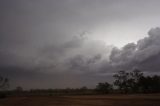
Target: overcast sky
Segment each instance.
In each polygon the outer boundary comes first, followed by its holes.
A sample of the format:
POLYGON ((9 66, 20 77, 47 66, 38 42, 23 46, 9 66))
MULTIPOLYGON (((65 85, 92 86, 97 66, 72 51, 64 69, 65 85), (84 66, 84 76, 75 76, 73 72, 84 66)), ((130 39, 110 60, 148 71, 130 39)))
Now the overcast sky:
POLYGON ((84 86, 93 87, 99 82, 112 81, 112 75, 119 70, 131 70, 137 68, 147 73, 155 74, 159 73, 160 69, 159 62, 160 64, 160 20, 160 1, 158 0, 0 0, 0 75, 8 77, 10 80, 11 89, 17 86, 21 86, 27 89, 32 88, 55 88, 78 87, 84 86))

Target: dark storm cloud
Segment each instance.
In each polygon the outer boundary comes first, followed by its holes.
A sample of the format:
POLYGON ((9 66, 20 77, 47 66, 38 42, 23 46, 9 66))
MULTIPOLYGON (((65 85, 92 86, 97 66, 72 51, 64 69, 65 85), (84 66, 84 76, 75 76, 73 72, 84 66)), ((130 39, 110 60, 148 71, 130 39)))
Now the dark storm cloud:
MULTIPOLYGON (((159 1, 153 3, 155 7, 153 12, 149 12, 153 6, 150 6, 151 2, 148 2, 144 5, 145 9, 141 9, 144 1, 139 1, 123 0, 122 1, 116 0, 103 0, 99 1, 95 0, 0 0, 0 61, 0 74, 7 76, 11 79, 11 82, 14 87, 20 85, 24 86, 25 88, 52 87, 75 87, 83 85, 87 85, 92 86, 100 81, 103 81, 111 79, 111 75, 116 71, 122 69, 128 69, 139 68, 149 72, 153 71, 158 72, 160 68, 158 64, 160 61, 160 47, 159 49, 160 41, 160 29, 156 28, 149 31, 149 36, 138 41, 137 44, 133 43, 130 43, 121 48, 115 46, 107 45, 104 41, 98 40, 106 36, 113 36, 111 35, 93 35, 93 30, 100 26, 107 25, 114 22, 129 20, 135 17, 135 16, 140 18, 142 13, 146 16, 159 13, 158 8, 159 1)), ((117 37, 121 37, 123 35, 117 35, 117 37)), ((108 25, 107 32, 110 27, 108 25)), ((110 42, 109 38, 106 42, 110 42)))
POLYGON ((89 58, 82 55, 77 55, 74 57, 68 60, 70 61, 68 63, 69 67, 70 70, 75 70, 85 73, 89 71, 93 71, 92 72, 94 71, 94 67, 93 69, 94 65, 96 65, 97 62, 101 60, 101 55, 99 54, 100 55, 96 55, 94 56, 89 58))
MULTIPOLYGON (((160 52, 159 46, 160 36, 160 28, 152 29, 148 32, 149 36, 144 38, 138 41, 137 44, 130 43, 119 49, 113 46, 106 48, 106 46, 98 45, 97 44, 97 42, 85 39, 79 38, 77 44, 72 40, 67 42, 60 46, 61 50, 54 49, 56 48, 52 46, 47 48, 41 49, 40 53, 35 60, 28 62, 23 62, 23 58, 19 59, 20 58, 13 55, 2 55, 1 51, 1 59, 5 61, 1 61, 1 73, 9 76, 14 79, 14 77, 19 76, 15 79, 22 79, 20 80, 15 80, 15 82, 20 82, 24 80, 28 79, 28 81, 33 80, 41 80, 45 81, 54 80, 55 82, 54 87, 62 87, 55 81, 62 83, 63 77, 69 81, 71 86, 79 86, 75 85, 76 81, 74 82, 70 81, 74 77, 78 81, 82 81, 83 78, 87 80, 87 77, 91 77, 91 79, 95 77, 99 82, 99 80, 104 81, 104 76, 112 76, 115 71, 120 70, 131 70, 137 68, 149 73, 155 72, 159 72, 160 52), (96 52, 101 46, 101 48, 98 52, 94 53, 85 50, 84 45, 88 49, 94 44, 97 45, 93 47, 96 48, 96 52), (108 49, 110 53, 106 56, 103 49, 108 49), (72 46, 72 42, 76 46, 72 46), (69 43, 69 46, 65 45, 69 43), (84 52, 79 52, 82 50, 84 52)), ((24 86, 28 87, 25 84, 21 84, 24 86)), ((38 88, 41 85, 37 85, 38 88)), ((76 38, 75 40, 77 40, 77 36, 76 38)), ((30 84, 26 82, 28 85, 30 84)), ((80 85, 83 83, 79 83, 80 85)))
POLYGON ((156 28, 152 29, 148 32, 149 36, 142 39, 137 42, 137 44, 131 43, 130 43, 126 45, 122 48, 121 49, 115 48, 113 48, 110 57, 110 61, 111 65, 112 65, 118 69, 130 69, 139 68, 145 71, 151 71, 149 72, 157 71, 158 73, 159 69, 159 66, 158 66, 160 55, 160 47, 159 49, 160 41, 160 28, 156 28))
POLYGON ((100 54, 98 55, 92 54, 92 56, 88 57, 85 56, 88 54, 82 55, 77 55, 71 58, 69 62, 70 66, 72 70, 82 71, 86 72, 86 73, 90 71, 97 74, 100 73, 114 73, 115 71, 122 70, 132 70, 136 68, 143 70, 141 71, 151 72, 149 73, 155 72, 159 72, 160 68, 158 64, 159 64, 160 60, 160 47, 159 49, 160 42, 159 44, 160 38, 160 28, 152 28, 148 33, 149 36, 144 38, 144 39, 139 40, 136 44, 134 43, 129 43, 125 45, 125 46, 121 48, 113 47, 112 48, 110 52, 109 59, 100 54))
POLYGON ((139 40, 136 44, 134 43, 129 43, 125 45, 125 46, 121 48, 113 47, 112 48, 110 52, 109 59, 105 57, 104 58, 101 54, 97 55, 93 54, 92 57, 86 57, 87 54, 83 55, 77 55, 70 59, 69 63, 72 70, 82 71, 86 72, 86 73, 91 71, 91 72, 96 74, 103 73, 114 73, 115 71, 122 70, 132 70, 136 68, 137 68, 143 71, 152 73, 153 72, 159 72, 160 68, 158 64, 159 64, 160 60, 160 47, 159 49, 160 41, 160 28, 152 28, 148 33, 148 37, 146 37, 143 39, 139 40))

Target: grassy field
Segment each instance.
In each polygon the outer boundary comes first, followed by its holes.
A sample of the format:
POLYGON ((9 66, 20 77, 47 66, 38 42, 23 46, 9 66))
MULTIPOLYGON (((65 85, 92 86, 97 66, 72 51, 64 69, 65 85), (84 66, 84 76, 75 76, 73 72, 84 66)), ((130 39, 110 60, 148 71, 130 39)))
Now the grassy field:
POLYGON ((20 97, 9 97, 4 99, 0 99, 0 106, 160 106, 160 94, 149 94, 147 95, 110 95, 102 96, 104 95, 94 96, 40 96, 20 97))

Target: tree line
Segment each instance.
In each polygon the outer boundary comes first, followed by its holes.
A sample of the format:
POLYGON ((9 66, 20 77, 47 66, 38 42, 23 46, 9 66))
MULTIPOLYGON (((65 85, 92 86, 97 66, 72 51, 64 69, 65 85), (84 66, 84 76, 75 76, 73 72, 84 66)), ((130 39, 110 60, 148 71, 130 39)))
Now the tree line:
POLYGON ((119 71, 115 74, 113 75, 114 79, 114 80, 113 84, 109 84, 108 82, 103 83, 99 83, 96 88, 99 92, 106 93, 159 93, 160 91, 160 76, 156 75, 150 76, 144 75, 144 73, 137 69, 136 69, 131 72, 127 72, 123 70, 119 71))
POLYGON ((4 91, 11 95, 45 95, 90 95, 114 93, 121 93, 125 94, 130 93, 160 93, 160 76, 158 75, 154 75, 150 76, 148 75, 144 75, 144 73, 137 69, 134 70, 130 72, 128 72, 123 70, 119 71, 113 75, 114 79, 113 83, 103 82, 98 83, 96 87, 93 89, 89 89, 86 87, 85 86, 80 88, 75 88, 57 89, 39 89, 23 90, 23 88, 19 86, 14 90, 6 91, 6 90, 9 86, 9 80, 0 76, 0 97, 4 97, 4 93, 1 91, 4 91))

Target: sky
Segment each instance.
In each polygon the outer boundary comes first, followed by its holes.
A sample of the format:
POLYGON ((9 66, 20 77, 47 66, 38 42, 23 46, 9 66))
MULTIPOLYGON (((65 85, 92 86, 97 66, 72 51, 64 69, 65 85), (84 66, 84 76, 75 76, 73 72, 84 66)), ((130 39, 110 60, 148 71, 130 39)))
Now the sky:
POLYGON ((73 88, 85 86, 91 88, 95 87, 98 82, 113 81, 112 75, 119 70, 125 70, 130 71, 134 69, 139 69, 148 74, 159 74, 160 68, 159 64, 160 62, 160 20, 160 1, 158 0, 0 0, 0 67, 0 75, 9 78, 11 88, 15 88, 17 86, 21 86, 25 89, 36 88, 62 88, 73 87, 73 88))

